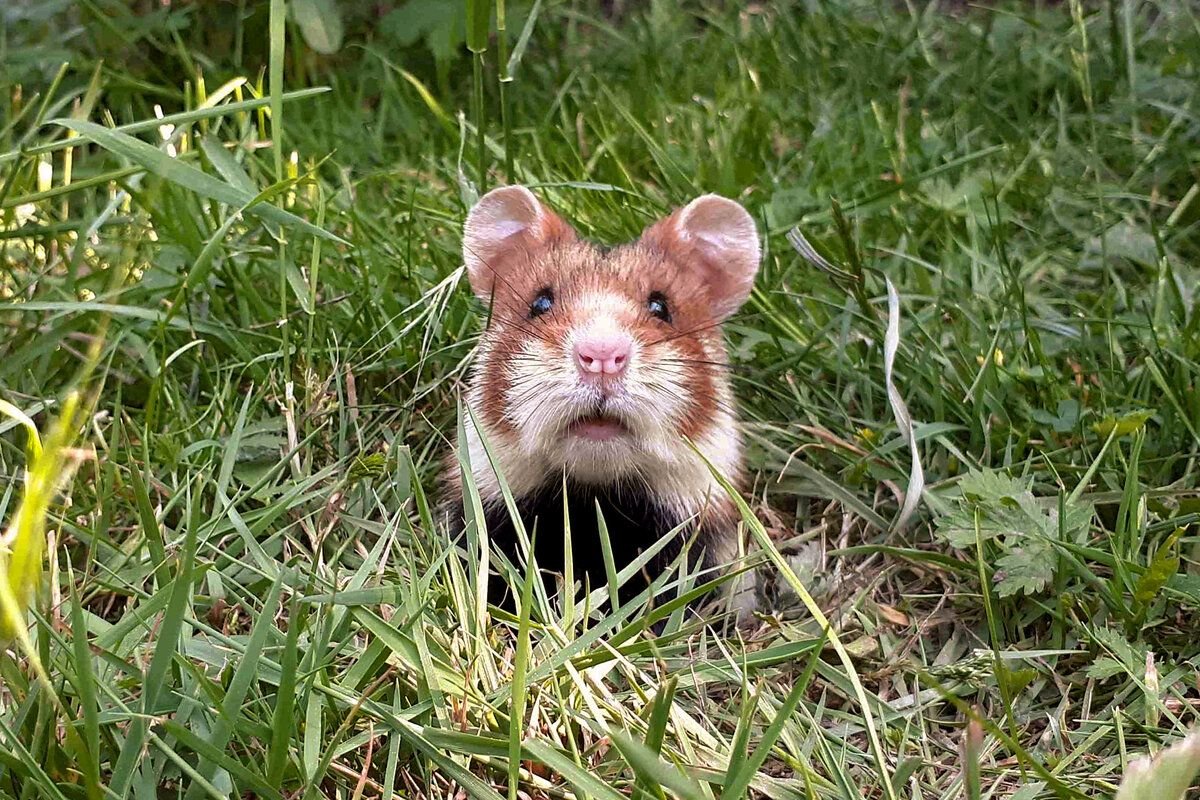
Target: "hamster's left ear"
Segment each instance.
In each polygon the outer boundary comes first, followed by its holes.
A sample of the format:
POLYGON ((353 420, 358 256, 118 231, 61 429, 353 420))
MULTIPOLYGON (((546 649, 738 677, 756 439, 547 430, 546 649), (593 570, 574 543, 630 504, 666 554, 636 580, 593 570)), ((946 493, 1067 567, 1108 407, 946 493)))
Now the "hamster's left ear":
POLYGON ((707 288, 717 316, 724 319, 736 312, 749 296, 759 265, 761 254, 755 222, 749 213, 737 202, 714 194, 699 197, 647 229, 642 238, 644 243, 664 251, 686 268, 694 272, 696 280, 707 288))

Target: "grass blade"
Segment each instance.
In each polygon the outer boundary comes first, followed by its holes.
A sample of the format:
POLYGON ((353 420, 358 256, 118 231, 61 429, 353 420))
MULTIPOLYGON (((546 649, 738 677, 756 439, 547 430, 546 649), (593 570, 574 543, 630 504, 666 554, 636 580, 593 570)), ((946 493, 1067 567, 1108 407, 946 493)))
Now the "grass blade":
POLYGON ((89 797, 96 798, 103 796, 100 769, 101 748, 100 731, 100 708, 96 690, 93 660, 84 613, 73 571, 68 569, 70 585, 72 649, 75 683, 83 718, 85 752, 78 755, 83 770, 85 783, 89 797))
POLYGON ((787 562, 782 556, 760 522, 740 495, 724 476, 709 463, 710 471, 738 508, 744 522, 759 546, 782 575, 789 586, 796 594, 830 641, 839 657, 858 703, 878 773, 881 777, 885 796, 890 800, 897 800, 889 775, 886 756, 876 727, 873 713, 855 666, 848 652, 821 609, 787 562))
POLYGON ((810 686, 820 660, 823 645, 826 640, 824 636, 814 645, 806 665, 804 671, 794 684, 753 752, 736 773, 728 775, 721 796, 721 800, 733 800, 739 797, 743 797, 755 775, 763 764, 810 686))
POLYGON ((342 239, 288 212, 269 204, 250 205, 255 199, 253 194, 230 184, 219 180, 153 146, 115 130, 82 120, 56 119, 51 122, 75 131, 83 138, 91 141, 117 155, 132 161, 153 174, 198 194, 236 208, 246 206, 248 212, 270 221, 343 244, 349 244, 342 239))
MULTIPOLYGON (((126 797, 132 786, 141 762, 142 749, 147 739, 149 719, 158 714, 160 697, 169 685, 167 679, 168 671, 178 651, 184 623, 191 600, 197 529, 194 524, 189 524, 185 537, 184 546, 178 557, 175 576, 168 602, 159 626, 158 637, 143 685, 141 700, 141 714, 132 719, 110 779, 110 790, 118 797, 126 797)), ((193 502, 199 503, 199 498, 192 497, 193 502)))
POLYGON ((512 710, 509 724, 508 775, 509 785, 508 792, 509 800, 517 800, 521 746, 524 736, 527 690, 526 680, 530 655, 530 617, 533 596, 532 589, 538 571, 536 559, 532 555, 535 549, 531 546, 531 556, 526 566, 526 575, 522 586, 516 647, 513 664, 512 689, 512 710))

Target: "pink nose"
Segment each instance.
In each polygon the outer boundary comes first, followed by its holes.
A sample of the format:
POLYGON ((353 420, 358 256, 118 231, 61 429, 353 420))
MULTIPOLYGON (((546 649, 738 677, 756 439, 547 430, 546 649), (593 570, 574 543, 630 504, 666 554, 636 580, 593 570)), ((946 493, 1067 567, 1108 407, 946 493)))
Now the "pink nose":
POLYGON ((633 344, 627 335, 616 333, 604 333, 602 334, 587 334, 578 339, 575 344, 575 355, 579 370, 587 377, 614 377, 623 373, 630 359, 633 344))

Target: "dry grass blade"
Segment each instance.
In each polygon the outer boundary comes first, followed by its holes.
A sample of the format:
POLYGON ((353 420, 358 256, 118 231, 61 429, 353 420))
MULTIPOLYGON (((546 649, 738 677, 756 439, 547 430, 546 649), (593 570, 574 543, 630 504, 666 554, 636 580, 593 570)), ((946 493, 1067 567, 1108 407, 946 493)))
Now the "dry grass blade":
POLYGON ((897 425, 910 450, 911 458, 908 487, 905 492, 904 501, 895 522, 894 528, 901 531, 910 520, 920 501, 924 490, 925 480, 913 423, 906 404, 895 382, 895 363, 900 341, 900 296, 889 277, 886 281, 888 301, 888 317, 884 345, 884 368, 888 400, 897 425))

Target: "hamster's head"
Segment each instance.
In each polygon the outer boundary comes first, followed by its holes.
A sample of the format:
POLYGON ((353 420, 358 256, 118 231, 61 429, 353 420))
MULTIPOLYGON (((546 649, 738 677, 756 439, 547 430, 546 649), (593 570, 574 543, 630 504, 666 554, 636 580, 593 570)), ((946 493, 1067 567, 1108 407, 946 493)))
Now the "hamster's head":
POLYGON ((607 250, 578 238, 571 227, 522 186, 508 186, 488 192, 471 210, 464 229, 464 258, 472 289, 490 311, 471 382, 470 407, 502 461, 509 483, 533 485, 565 474, 581 482, 611 484, 638 478, 653 485, 669 481, 681 461, 697 461, 686 440, 692 440, 717 466, 736 469, 741 463, 721 325, 749 296, 761 256, 753 218, 736 202, 714 195, 704 195, 646 229, 637 241, 607 250))

